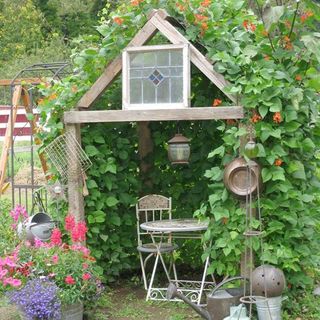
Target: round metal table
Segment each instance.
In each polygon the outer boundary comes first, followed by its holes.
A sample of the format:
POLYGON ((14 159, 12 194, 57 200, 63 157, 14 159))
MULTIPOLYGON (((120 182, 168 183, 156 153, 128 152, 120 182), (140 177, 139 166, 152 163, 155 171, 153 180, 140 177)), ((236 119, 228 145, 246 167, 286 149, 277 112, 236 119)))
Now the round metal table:
MULTIPOLYGON (((159 244, 154 238, 160 236, 160 245, 162 241, 162 237, 168 234, 174 238, 191 239, 201 239, 203 232, 208 229, 209 221, 200 221, 197 219, 172 219, 170 220, 158 220, 145 222, 140 225, 141 229, 147 231, 150 235, 154 244, 159 244)), ((179 290, 181 292, 192 299, 192 301, 200 305, 202 295, 206 287, 211 290, 215 283, 216 282, 206 282, 205 280, 209 262, 209 256, 205 259, 205 263, 201 281, 171 279, 170 281, 175 283, 179 290)), ((159 288, 155 289, 150 286, 148 290, 147 301, 150 297, 154 300, 166 300, 166 288, 159 288), (156 298, 157 294, 162 298, 156 298), (155 297, 151 297, 154 293, 155 297)), ((162 260, 160 249, 157 254, 162 260)), ((154 277, 154 271, 152 278, 154 277)))
POLYGON ((140 226, 143 230, 151 232, 188 232, 203 231, 207 229, 208 227, 208 221, 200 221, 196 219, 174 219, 170 220, 163 220, 151 221, 143 223, 140 226))

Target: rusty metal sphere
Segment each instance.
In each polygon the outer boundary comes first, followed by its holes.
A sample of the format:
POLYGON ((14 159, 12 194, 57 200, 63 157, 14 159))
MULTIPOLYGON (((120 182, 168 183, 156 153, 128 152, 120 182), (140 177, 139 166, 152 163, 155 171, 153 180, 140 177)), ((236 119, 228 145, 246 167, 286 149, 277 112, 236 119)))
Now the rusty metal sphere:
POLYGON ((284 289, 285 285, 285 277, 283 271, 273 266, 269 265, 261 265, 254 270, 252 274, 252 284, 253 294, 257 296, 276 297, 281 295, 284 289))

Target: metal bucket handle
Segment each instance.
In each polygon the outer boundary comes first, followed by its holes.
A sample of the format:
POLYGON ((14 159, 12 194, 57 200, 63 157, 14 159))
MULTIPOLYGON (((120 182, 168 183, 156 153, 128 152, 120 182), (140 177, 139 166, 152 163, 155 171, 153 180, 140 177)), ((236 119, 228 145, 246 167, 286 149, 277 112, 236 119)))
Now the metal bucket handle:
POLYGON ((242 276, 234 276, 236 277, 232 277, 225 280, 221 282, 214 288, 210 294, 210 296, 213 296, 215 292, 219 289, 224 285, 227 283, 237 280, 244 280, 248 281, 250 280, 246 277, 242 276))

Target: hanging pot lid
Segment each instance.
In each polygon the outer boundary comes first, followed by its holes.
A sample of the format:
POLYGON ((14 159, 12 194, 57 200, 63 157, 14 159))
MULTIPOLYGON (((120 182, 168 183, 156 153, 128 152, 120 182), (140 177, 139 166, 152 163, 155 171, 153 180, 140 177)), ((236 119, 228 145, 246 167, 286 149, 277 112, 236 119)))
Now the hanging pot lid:
POLYGON ((251 187, 248 186, 248 166, 247 161, 243 158, 237 158, 232 161, 225 167, 223 180, 226 188, 234 194, 241 197, 245 197, 247 194, 256 193, 257 189, 262 187, 261 174, 261 169, 258 163, 250 159, 250 171, 251 187))

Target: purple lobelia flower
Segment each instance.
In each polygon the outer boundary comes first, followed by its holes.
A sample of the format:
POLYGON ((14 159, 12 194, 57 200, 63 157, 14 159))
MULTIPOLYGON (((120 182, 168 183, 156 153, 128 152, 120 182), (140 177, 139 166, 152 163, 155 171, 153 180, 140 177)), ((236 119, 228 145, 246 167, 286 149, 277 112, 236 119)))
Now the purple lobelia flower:
POLYGON ((23 312, 26 320, 50 320, 52 319, 57 320, 61 320, 61 303, 57 295, 58 291, 58 287, 54 283, 50 281, 46 278, 41 279, 37 277, 36 279, 30 280, 27 283, 22 289, 9 292, 7 295, 11 303, 16 304, 19 309, 23 312))

